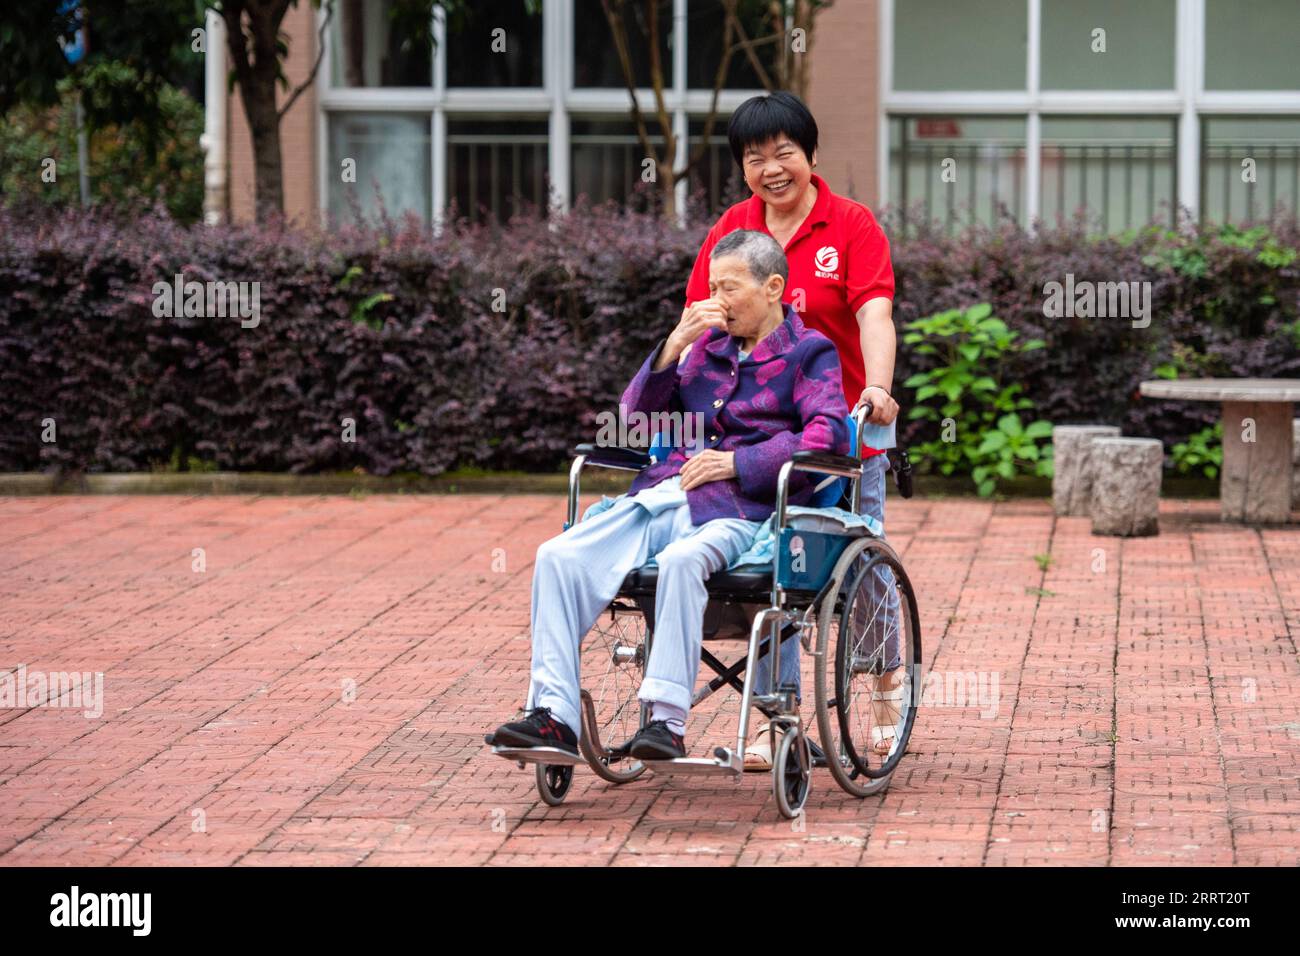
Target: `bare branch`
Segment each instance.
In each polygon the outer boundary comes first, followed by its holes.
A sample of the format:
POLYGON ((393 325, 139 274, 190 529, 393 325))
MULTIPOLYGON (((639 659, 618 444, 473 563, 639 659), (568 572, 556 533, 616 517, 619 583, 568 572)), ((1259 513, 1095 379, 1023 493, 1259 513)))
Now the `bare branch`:
POLYGON ((658 165, 659 158, 650 141, 643 114, 640 109, 635 92, 635 80, 623 18, 623 0, 600 0, 613 36, 626 88, 629 94, 631 110, 639 141, 646 154, 658 165))
MULTIPOLYGON (((727 22, 732 23, 742 42, 738 45, 745 53, 760 82, 766 91, 771 92, 774 88, 770 77, 753 51, 754 44, 748 36, 736 13, 736 0, 722 0, 727 22)), ((783 30, 775 35, 782 36, 783 30)))
POLYGON ((672 165, 675 161, 676 151, 676 140, 672 125, 664 100, 664 81, 661 61, 659 55, 658 0, 646 0, 649 36, 651 83, 655 98, 657 116, 665 143, 665 154, 663 162, 670 179, 669 188, 675 183, 672 173, 672 165))
POLYGON ((322 61, 327 40, 326 33, 333 11, 333 0, 324 0, 326 13, 320 25, 318 36, 318 48, 315 61, 308 76, 292 93, 284 105, 278 112, 278 117, 283 118, 303 92, 313 84, 322 61))
POLYGON ((696 166, 707 152, 717 116, 720 92, 725 82, 731 59, 737 45, 732 42, 732 23, 724 19, 723 52, 715 72, 710 109, 705 121, 699 145, 689 158, 686 164, 681 170, 674 173, 674 183, 689 175, 690 171, 696 166))

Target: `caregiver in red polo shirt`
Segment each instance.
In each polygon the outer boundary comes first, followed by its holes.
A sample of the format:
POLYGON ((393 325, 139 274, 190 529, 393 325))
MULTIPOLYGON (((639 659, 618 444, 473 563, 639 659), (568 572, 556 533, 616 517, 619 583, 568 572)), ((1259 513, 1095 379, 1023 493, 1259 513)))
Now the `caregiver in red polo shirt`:
MULTIPOLYGON (((749 98, 732 115, 728 129, 729 146, 753 196, 730 207, 710 230, 699 252, 686 291, 687 311, 720 312, 708 289, 709 255, 717 241, 737 228, 767 231, 784 247, 790 270, 784 298, 798 312, 806 326, 825 334, 836 346, 841 362, 846 401, 851 409, 864 400, 872 403, 871 423, 886 425, 895 420, 899 408, 891 395, 896 343, 892 312, 894 281, 888 241, 868 207, 835 193, 816 173, 818 129, 812 114, 797 96, 783 91, 749 98)), ((878 450, 865 447, 862 510, 883 523, 884 481, 888 459, 878 450)), ((887 647, 886 673, 876 680, 875 690, 892 696, 873 706, 882 725, 892 723, 893 713, 887 709, 902 679, 896 647, 887 647)), ((746 769, 765 770, 770 767, 769 735, 762 726, 746 752, 746 769)), ((799 684, 798 640, 782 642, 780 683, 799 684)), ((881 758, 889 753, 890 731, 888 727, 873 746, 881 758)), ((767 686, 767 657, 756 668, 757 687, 767 686)))

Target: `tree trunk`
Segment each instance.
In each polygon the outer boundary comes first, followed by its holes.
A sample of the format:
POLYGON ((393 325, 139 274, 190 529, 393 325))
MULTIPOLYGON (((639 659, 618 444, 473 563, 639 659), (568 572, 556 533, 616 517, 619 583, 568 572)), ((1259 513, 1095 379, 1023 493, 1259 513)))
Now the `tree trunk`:
POLYGON ((673 164, 675 160, 676 146, 675 140, 670 136, 668 145, 672 151, 667 154, 665 160, 658 164, 658 176, 661 187, 663 205, 661 213, 662 217, 668 220, 676 219, 678 211, 676 207, 676 185, 679 177, 674 174, 673 164))
POLYGON ((270 216, 284 212, 279 118, 277 114, 274 79, 268 83, 259 82, 253 86, 242 90, 246 118, 249 124, 254 154, 254 175, 256 218, 260 224, 270 216))
POLYGON ((246 119, 249 126, 254 155, 255 216, 258 223, 284 211, 279 120, 276 92, 278 66, 276 40, 288 2, 239 2, 229 0, 223 6, 228 45, 246 119))

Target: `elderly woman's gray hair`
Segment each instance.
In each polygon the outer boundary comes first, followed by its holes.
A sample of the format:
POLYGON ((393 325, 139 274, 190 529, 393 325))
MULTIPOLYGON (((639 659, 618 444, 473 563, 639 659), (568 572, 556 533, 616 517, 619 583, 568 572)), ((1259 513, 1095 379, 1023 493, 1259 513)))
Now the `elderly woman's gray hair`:
POLYGON ((788 263, 781 245, 769 234, 761 231, 741 229, 730 232, 715 245, 710 254, 711 260, 733 255, 738 256, 745 262, 751 274, 757 282, 762 283, 772 274, 779 275, 784 282, 788 282, 788 263))

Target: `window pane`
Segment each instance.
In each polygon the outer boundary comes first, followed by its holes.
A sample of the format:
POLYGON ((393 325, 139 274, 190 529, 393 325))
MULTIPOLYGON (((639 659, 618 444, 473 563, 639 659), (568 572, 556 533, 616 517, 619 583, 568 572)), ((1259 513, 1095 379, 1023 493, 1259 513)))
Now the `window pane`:
POLYGON ((1176 0, 1064 0, 1042 0, 1041 86, 1045 89, 1061 90, 1174 89, 1175 83, 1176 0), (1097 29, 1105 32, 1094 36, 1097 29))
POLYGON ((456 207, 457 215, 476 221, 485 218, 503 220, 529 211, 529 206, 545 208, 547 196, 548 123, 544 120, 481 119, 448 119, 448 192, 456 207))
POLYGON ((339 0, 330 25, 331 60, 331 82, 334 87, 429 87, 432 83, 432 39, 430 25, 431 11, 396 3, 392 0, 339 0))
MULTIPOLYGON (((575 0, 574 83, 575 87, 607 87, 626 88, 625 79, 610 28, 600 0, 575 0)), ((649 25, 646 14, 646 3, 638 1, 623 4, 623 21, 636 87, 650 87, 649 25)), ((670 35, 672 30, 672 0, 657 0, 660 63, 665 89, 672 88, 672 52, 670 35)))
POLYGON ((382 113, 333 113, 329 116, 329 142, 327 176, 329 212, 341 220, 353 219, 354 209, 367 217, 378 213, 381 206, 393 217, 409 210, 427 219, 430 215, 431 175, 430 118, 428 114, 382 113), (355 182, 343 182, 343 162, 347 159, 355 160, 355 182))
MULTIPOLYGON (((723 54, 724 14, 722 5, 715 0, 687 0, 687 37, 688 41, 687 86, 693 88, 713 89, 716 71, 723 54)), ((730 89, 760 89, 765 88, 747 55, 734 47, 740 38, 733 33, 733 50, 723 88, 730 89)), ((738 9, 738 16, 750 40, 772 38, 773 28, 769 10, 760 4, 742 4, 738 9)), ((780 39, 770 39, 755 47, 753 52, 774 86, 780 86, 776 81, 776 64, 780 47, 780 39)))
POLYGON ((950 0, 908 0, 894 4, 894 89, 912 91, 961 90, 1025 90, 1027 63, 1027 5, 1025 0, 970 0, 956 5, 950 0))
POLYGON ((1106 233, 1143 225, 1154 220, 1172 222, 1175 205, 1175 120, 1168 118, 1045 117, 1042 122, 1041 218, 1046 222, 1067 220, 1082 209, 1097 220, 1106 233))
MULTIPOLYGON (((699 204, 692 207, 693 213, 711 222, 728 206, 751 195, 732 156, 725 133, 728 116, 717 116, 707 147, 691 171, 688 188, 693 202, 699 196, 699 204)), ((704 118, 693 118, 689 125, 691 155, 693 158, 703 142, 704 118)))
POLYGON ((1300 4, 1295 0, 1252 0, 1248 5, 1234 0, 1205 0, 1205 88, 1210 90, 1300 90, 1300 4))
MULTIPOLYGON (((652 194, 660 187, 642 180, 643 161, 648 158, 630 121, 610 120, 574 119, 571 124, 572 174, 572 193, 575 199, 583 194, 594 203, 612 199, 621 203, 626 202, 638 188, 652 194)), ((663 137, 654 134, 655 126, 650 124, 651 141, 662 152, 663 137)))
POLYGON ((543 18, 540 10, 535 14, 528 13, 524 0, 498 0, 490 5, 458 4, 447 15, 447 85, 454 87, 537 87, 543 84, 543 18))
POLYGON ((1267 219, 1278 206, 1300 215, 1300 117, 1206 117, 1203 121, 1203 141, 1201 199, 1202 218, 1210 221, 1237 222, 1267 219), (1253 173, 1254 183, 1243 179, 1253 173), (1242 166, 1245 160, 1253 160, 1252 164, 1242 166))
POLYGON ((905 221, 918 224, 935 220, 950 233, 973 222, 990 223, 1008 216, 1021 222, 1025 158, 1025 121, 1023 117, 924 116, 891 118, 891 203, 898 205, 905 221))

